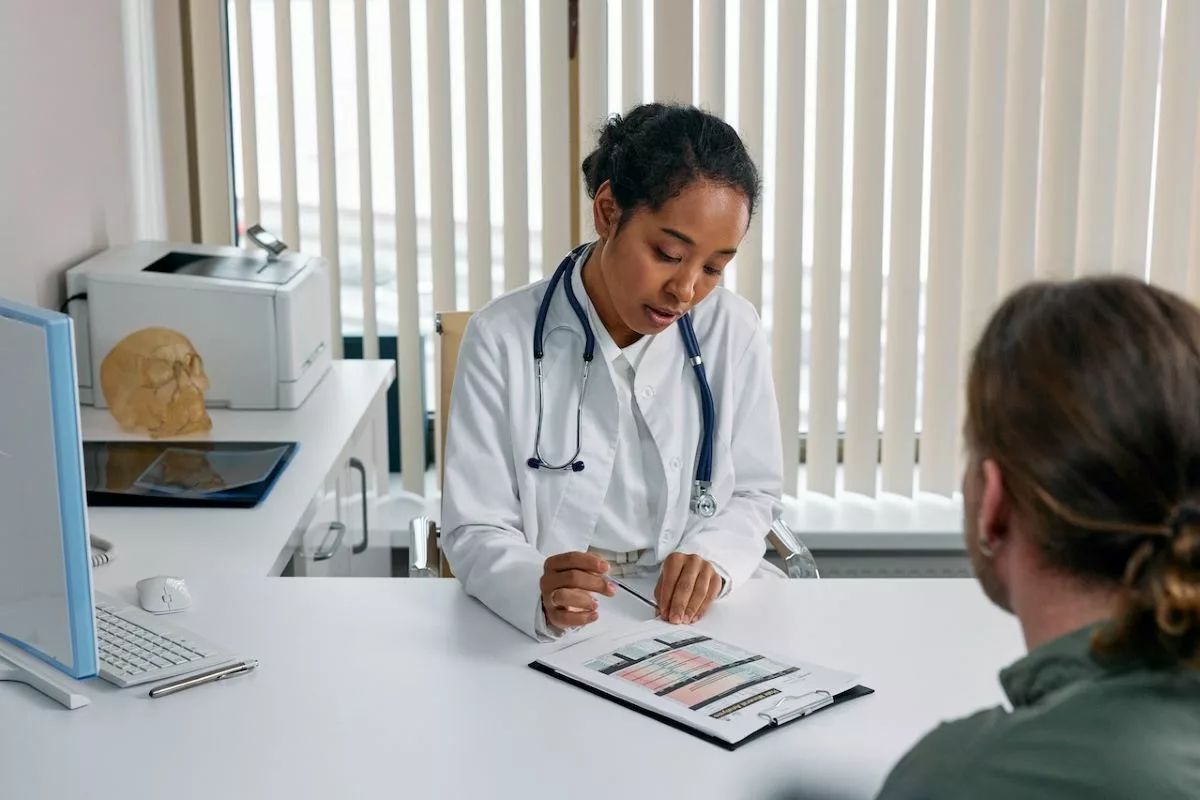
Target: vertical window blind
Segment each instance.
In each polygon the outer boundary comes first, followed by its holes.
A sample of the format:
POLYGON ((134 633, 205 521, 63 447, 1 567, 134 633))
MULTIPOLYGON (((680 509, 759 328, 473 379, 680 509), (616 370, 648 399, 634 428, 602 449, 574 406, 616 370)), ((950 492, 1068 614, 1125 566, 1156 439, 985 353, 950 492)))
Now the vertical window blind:
MULTIPOLYGON (((256 222, 279 229, 289 245, 330 259, 337 329, 363 335, 365 355, 377 355, 379 335, 397 336, 401 430, 424 430, 424 413, 435 409, 432 323, 435 312, 479 308, 499 293, 539 278, 593 228, 577 165, 608 115, 647 100, 698 103, 735 124, 763 172, 765 201, 725 282, 757 306, 770 335, 789 493, 952 494, 958 486, 964 366, 981 327, 998 299, 1027 280, 1117 272, 1136 275, 1197 298, 1200 288, 1200 2, 1172 0, 228 0, 227 23, 237 216, 242 229, 256 222)), ((403 436, 402 469, 406 489, 424 492, 424 437, 403 436)))

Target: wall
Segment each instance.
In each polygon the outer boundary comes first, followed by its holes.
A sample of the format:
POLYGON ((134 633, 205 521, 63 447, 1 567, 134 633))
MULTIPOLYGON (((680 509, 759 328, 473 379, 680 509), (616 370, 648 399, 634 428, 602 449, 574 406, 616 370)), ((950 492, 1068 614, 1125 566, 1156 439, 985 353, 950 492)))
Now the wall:
POLYGON ((130 240, 133 210, 122 31, 121 4, 112 0, 6 0, 0 4, 0 297, 54 308, 62 301, 62 271, 104 247, 130 240))

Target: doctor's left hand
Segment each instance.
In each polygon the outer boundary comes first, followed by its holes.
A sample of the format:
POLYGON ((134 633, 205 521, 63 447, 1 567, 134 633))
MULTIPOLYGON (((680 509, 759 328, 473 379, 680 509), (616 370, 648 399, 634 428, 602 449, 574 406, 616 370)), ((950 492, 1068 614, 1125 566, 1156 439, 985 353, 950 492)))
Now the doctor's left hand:
POLYGON ((674 624, 691 624, 702 618, 723 588, 723 580, 711 563, 699 556, 679 553, 672 553, 664 560, 655 593, 659 617, 674 624))

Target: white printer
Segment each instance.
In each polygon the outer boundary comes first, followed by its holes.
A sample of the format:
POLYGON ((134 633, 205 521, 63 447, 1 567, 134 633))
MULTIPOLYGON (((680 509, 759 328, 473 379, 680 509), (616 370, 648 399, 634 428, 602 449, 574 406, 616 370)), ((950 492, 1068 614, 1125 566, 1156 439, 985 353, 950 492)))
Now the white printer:
POLYGON ((285 246, 260 230, 269 240, 266 253, 232 247, 145 241, 106 250, 67 271, 68 311, 75 320, 80 402, 107 407, 100 380, 101 362, 125 336, 148 327, 167 327, 186 336, 201 359, 210 384, 204 398, 208 407, 240 409, 293 409, 300 406, 330 367, 332 346, 331 301, 328 264, 324 259, 283 252, 285 246))

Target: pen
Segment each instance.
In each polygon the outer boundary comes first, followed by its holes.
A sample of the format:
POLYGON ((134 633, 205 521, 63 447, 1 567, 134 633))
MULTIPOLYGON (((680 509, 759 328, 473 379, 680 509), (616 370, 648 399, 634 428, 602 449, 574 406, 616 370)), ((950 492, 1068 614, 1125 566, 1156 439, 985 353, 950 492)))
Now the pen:
POLYGON ((251 672, 257 668, 259 662, 253 658, 242 662, 220 666, 194 675, 184 677, 152 688, 149 692, 149 697, 154 698, 163 697, 190 688, 208 683, 222 680, 251 672))
POLYGON ((657 603, 647 598, 620 581, 606 575, 605 578, 608 582, 632 595, 643 603, 657 610, 657 603))

